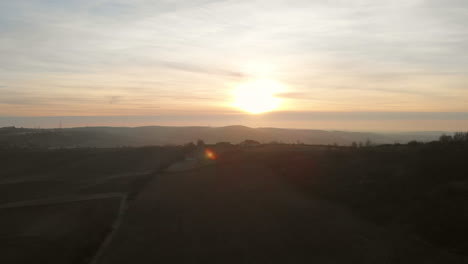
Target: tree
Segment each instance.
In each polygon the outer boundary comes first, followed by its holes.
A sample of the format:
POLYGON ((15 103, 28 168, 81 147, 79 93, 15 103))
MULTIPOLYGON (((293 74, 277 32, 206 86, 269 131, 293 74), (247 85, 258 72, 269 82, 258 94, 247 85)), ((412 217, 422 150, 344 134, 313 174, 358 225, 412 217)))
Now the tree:
POLYGON ((413 140, 408 142, 408 146, 417 146, 422 144, 424 144, 415 140, 413 140))
POLYGON ((238 145, 242 146, 255 146, 260 145, 260 142, 253 140, 248 139, 246 140, 245 140, 238 145))
POLYGON ((370 139, 368 137, 365 143, 366 148, 367 147, 371 147, 372 145, 372 143, 370 139))
POLYGON ((191 150, 195 149, 196 145, 192 142, 190 142, 185 144, 184 143, 184 148, 191 150))
POLYGON ((452 136, 443 134, 443 135, 440 136, 439 139, 440 142, 445 143, 451 142, 453 140, 452 136))
POLYGON ((352 148, 357 148, 358 146, 356 142, 354 140, 351 145, 352 148))
POLYGON ((205 146, 205 142, 203 140, 199 139, 197 141, 197 147, 204 147, 205 146))
POLYGON ((454 133, 453 137, 453 141, 460 142, 464 142, 468 141, 468 132, 458 132, 454 133))

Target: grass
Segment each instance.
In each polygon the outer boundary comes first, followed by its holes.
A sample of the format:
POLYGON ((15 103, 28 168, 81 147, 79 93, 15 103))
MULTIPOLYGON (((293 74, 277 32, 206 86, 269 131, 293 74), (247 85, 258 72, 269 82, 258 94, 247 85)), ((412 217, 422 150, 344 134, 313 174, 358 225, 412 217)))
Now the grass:
POLYGON ((121 199, 114 198, 48 205, 34 206, 0 209, 0 263, 47 263, 51 264, 76 263, 88 263, 104 238, 110 230, 112 224, 117 214, 121 199))

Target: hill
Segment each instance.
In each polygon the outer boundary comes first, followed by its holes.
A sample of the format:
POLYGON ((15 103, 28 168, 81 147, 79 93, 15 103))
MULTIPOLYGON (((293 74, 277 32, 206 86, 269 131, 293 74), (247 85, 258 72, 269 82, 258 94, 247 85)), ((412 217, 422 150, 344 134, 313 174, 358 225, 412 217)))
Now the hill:
POLYGON ((178 145, 183 144, 201 139, 208 143, 224 142, 239 143, 246 139, 250 139, 265 143, 274 142, 316 144, 326 145, 330 144, 349 145, 353 142, 365 142, 369 140, 374 143, 380 144, 391 143, 405 143, 412 140, 427 141, 436 140, 442 132, 385 133, 375 133, 319 130, 271 128, 253 128, 242 126, 212 127, 180 127, 148 126, 146 127, 83 127, 59 129, 32 129, 8 127, 0 128, 0 146, 7 147, 33 147, 56 148, 85 147, 105 147, 159 145, 178 145))

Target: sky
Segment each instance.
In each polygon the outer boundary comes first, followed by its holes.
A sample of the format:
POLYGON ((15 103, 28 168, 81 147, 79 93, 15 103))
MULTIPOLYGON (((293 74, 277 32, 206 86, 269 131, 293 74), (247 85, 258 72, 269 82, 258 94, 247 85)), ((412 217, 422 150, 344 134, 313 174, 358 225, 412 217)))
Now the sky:
POLYGON ((240 124, 254 126, 365 130, 468 130, 468 0, 380 0, 228 1, 192 0, 188 1, 104 0, 18 0, 0 2, 0 126, 55 127, 61 119, 64 126, 105 125, 207 125, 216 126, 240 124), (280 107, 271 113, 253 115, 233 106, 236 88, 250 82, 265 79, 280 84, 285 88, 274 96, 282 100, 280 107))

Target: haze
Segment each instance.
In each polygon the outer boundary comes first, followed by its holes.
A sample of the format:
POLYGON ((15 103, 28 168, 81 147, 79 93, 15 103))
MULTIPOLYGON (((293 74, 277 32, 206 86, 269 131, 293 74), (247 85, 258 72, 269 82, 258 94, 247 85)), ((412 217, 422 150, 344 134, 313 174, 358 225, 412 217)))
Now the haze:
POLYGON ((60 121, 66 126, 105 125, 212 125, 217 126, 238 124, 253 126, 363 130, 468 130, 468 55, 466 51, 468 44, 468 2, 462 0, 324 1, 148 1, 141 0, 101 1, 48 1, 30 0, 26 1, 1 1, 0 7, 0 126, 57 127, 60 121), (281 100, 281 105, 270 113, 253 115, 233 106, 233 91, 243 84, 262 79, 274 80, 288 89, 274 95, 281 100))

